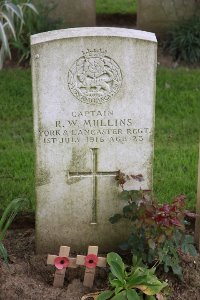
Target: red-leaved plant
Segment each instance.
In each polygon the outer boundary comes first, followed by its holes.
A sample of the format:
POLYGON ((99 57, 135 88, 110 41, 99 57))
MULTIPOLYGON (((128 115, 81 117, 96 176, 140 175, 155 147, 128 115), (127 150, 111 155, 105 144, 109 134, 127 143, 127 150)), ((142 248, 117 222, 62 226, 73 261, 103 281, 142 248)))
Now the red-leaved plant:
POLYGON ((122 189, 119 199, 127 201, 127 204, 124 206, 122 214, 116 214, 110 218, 110 223, 115 223, 122 218, 130 220, 132 225, 131 228, 131 234, 128 240, 119 246, 124 250, 131 249, 133 254, 142 256, 143 262, 163 264, 165 272, 168 272, 170 268, 174 271, 172 272, 182 278, 182 270, 180 264, 180 258, 179 253, 185 253, 194 256, 196 255, 196 250, 193 244, 194 242, 193 237, 185 233, 186 216, 195 217, 195 215, 185 209, 185 195, 180 195, 173 200, 172 204, 166 203, 162 205, 151 199, 150 191, 129 191, 124 188, 126 181, 134 179, 142 182, 143 178, 142 174, 128 176, 118 170, 116 177, 117 182, 122 189))

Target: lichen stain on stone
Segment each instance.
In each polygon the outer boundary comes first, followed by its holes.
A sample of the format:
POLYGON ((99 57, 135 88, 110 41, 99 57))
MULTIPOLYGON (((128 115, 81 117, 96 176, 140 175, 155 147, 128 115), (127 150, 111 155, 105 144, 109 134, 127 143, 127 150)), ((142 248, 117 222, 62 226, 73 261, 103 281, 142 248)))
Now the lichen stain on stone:
POLYGON ((36 185, 39 186, 45 185, 50 183, 50 172, 48 170, 44 169, 39 169, 37 173, 36 185))
POLYGON ((36 59, 36 55, 39 55, 42 47, 40 46, 42 45, 35 45, 31 47, 31 51, 32 61, 34 64, 35 73, 34 71, 35 76, 35 80, 38 82, 40 82, 40 65, 41 57, 38 58, 40 59, 36 59))
POLYGON ((153 157, 153 152, 148 160, 147 159, 145 166, 146 164, 147 173, 147 177, 146 179, 149 183, 149 187, 151 191, 153 188, 153 173, 152 169, 153 157))
POLYGON ((69 176, 69 173, 67 176, 67 181, 66 179, 67 184, 71 185, 80 181, 81 179, 81 177, 75 177, 73 178, 69 176))
POLYGON ((84 148, 80 149, 77 149, 73 148, 72 151, 72 156, 69 167, 66 173, 66 183, 71 185, 72 184, 79 182, 79 181, 84 178, 80 176, 74 177, 72 177, 76 174, 69 174, 72 173, 78 173, 85 172, 89 172, 92 170, 86 170, 86 151, 88 151, 89 150, 84 148))
POLYGON ((154 142, 154 131, 152 131, 149 136, 149 141, 152 145, 154 142))

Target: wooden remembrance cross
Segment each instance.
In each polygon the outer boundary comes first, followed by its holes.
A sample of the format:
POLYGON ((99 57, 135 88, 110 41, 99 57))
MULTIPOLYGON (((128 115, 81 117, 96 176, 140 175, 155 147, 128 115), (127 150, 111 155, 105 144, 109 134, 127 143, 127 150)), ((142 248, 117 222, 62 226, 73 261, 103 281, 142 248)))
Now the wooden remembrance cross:
POLYGON ((98 169, 98 148, 92 148, 90 149, 92 152, 92 171, 90 172, 69 172, 69 176, 73 178, 74 177, 91 177, 93 180, 93 191, 92 210, 92 219, 91 224, 93 225, 97 224, 97 191, 98 177, 107 176, 116 176, 117 171, 109 172, 99 172, 98 169))
POLYGON ((77 258, 73 258, 69 257, 70 249, 70 247, 66 246, 62 246, 60 247, 59 256, 55 255, 48 255, 47 262, 47 264, 53 265, 56 267, 56 271, 54 277, 54 281, 53 286, 56 287, 62 287, 64 282, 65 275, 66 269, 67 267, 72 268, 77 268, 76 259, 77 258))
POLYGON ((107 264, 107 259, 104 257, 98 257, 98 246, 89 246, 88 248, 88 252, 86 256, 82 255, 77 255, 76 264, 81 266, 85 266, 86 267, 85 272, 83 284, 86 287, 92 288, 94 280, 96 267, 103 267, 105 268, 107 264))

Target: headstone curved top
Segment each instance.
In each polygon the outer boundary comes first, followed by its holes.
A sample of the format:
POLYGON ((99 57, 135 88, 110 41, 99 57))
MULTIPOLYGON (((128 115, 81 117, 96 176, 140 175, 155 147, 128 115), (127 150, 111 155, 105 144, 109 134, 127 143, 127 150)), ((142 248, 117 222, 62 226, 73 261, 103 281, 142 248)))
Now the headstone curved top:
POLYGON ((156 64, 156 51, 157 47, 155 35, 151 33, 128 29, 114 28, 76 28, 38 34, 31 37, 34 120, 34 127, 36 151, 36 180, 37 214, 36 224, 37 236, 37 252, 44 252, 55 251, 60 245, 68 244, 75 250, 84 249, 90 244, 98 244, 101 252, 113 249, 128 235, 127 228, 122 222, 116 225, 111 225, 108 220, 113 214, 119 212, 124 204, 118 198, 119 190, 114 179, 118 169, 127 174, 142 174, 145 180, 141 182, 133 181, 128 183, 126 189, 152 189, 152 174, 154 115, 155 80, 156 64))
POLYGON ((144 40, 157 43, 157 40, 155 34, 150 32, 138 30, 120 28, 108 27, 83 27, 81 28, 75 28, 65 29, 50 31, 33 35, 31 37, 31 45, 57 40, 70 38, 91 37, 99 37, 97 36, 108 37, 131 38, 133 39, 144 40))

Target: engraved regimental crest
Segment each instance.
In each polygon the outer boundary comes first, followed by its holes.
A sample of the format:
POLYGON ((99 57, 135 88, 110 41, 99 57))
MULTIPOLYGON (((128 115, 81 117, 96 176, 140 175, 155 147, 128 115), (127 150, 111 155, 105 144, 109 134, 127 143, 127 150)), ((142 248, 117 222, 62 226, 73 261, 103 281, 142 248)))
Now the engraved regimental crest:
POLYGON ((88 50, 85 52, 83 52, 83 56, 76 60, 70 69, 68 73, 68 85, 71 92, 77 99, 85 103, 90 104, 101 104, 107 101, 118 92, 122 82, 122 76, 121 71, 119 67, 115 61, 106 55, 106 51, 93 49, 95 50, 88 50))

